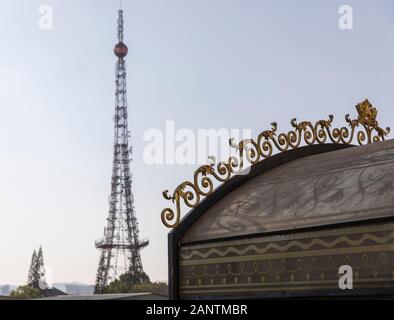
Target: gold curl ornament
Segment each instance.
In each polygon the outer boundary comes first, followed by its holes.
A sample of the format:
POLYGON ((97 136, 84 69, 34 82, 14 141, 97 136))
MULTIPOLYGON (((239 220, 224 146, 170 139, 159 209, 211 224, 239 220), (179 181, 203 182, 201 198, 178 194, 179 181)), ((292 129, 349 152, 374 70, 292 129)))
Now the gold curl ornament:
POLYGON ((165 208, 161 213, 162 223, 169 228, 174 228, 179 224, 181 216, 181 201, 189 208, 196 208, 202 200, 211 195, 215 189, 215 183, 225 183, 244 168, 244 158, 252 165, 272 156, 275 150, 281 152, 300 147, 302 143, 309 145, 330 143, 337 144, 352 144, 354 139, 358 145, 363 145, 383 141, 390 132, 390 128, 381 129, 376 119, 378 111, 367 99, 356 105, 358 115, 357 119, 351 119, 349 115, 345 116, 347 126, 339 128, 332 128, 334 116, 330 115, 327 120, 320 120, 314 123, 307 121, 297 123, 297 119, 292 119, 290 123, 293 129, 286 133, 277 133, 278 126, 276 122, 271 123, 271 129, 261 132, 256 139, 244 139, 237 144, 230 138, 230 146, 236 149, 238 155, 230 157, 227 162, 223 161, 217 164, 214 157, 209 157, 211 163, 200 167, 195 171, 193 182, 187 181, 180 184, 170 196, 168 189, 163 192, 164 198, 172 201, 175 205, 175 209, 165 208))

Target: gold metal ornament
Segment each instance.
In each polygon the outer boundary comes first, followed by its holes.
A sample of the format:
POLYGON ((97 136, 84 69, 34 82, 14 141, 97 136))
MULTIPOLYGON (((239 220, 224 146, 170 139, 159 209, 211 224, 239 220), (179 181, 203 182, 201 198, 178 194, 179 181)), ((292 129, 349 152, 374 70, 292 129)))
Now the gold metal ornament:
POLYGON ((163 197, 175 203, 175 209, 165 208, 161 213, 162 223, 169 228, 175 228, 179 224, 181 216, 181 200, 188 208, 196 208, 203 200, 215 191, 214 182, 223 183, 245 168, 244 162, 245 158, 252 165, 270 157, 276 151, 282 152, 300 147, 304 142, 306 145, 325 144, 327 140, 334 144, 352 144, 355 138, 357 145, 363 145, 383 141, 390 132, 390 128, 381 129, 376 119, 378 111, 367 99, 356 105, 358 119, 351 119, 349 115, 344 116, 348 126, 337 128, 332 128, 334 116, 330 115, 327 120, 320 120, 314 123, 307 121, 297 123, 296 118, 290 121, 293 129, 286 133, 277 133, 278 126, 276 122, 271 123, 271 129, 261 132, 256 139, 244 139, 237 144, 230 138, 230 146, 236 149, 238 156, 229 158, 227 162, 223 161, 216 164, 215 157, 209 157, 211 163, 200 167, 195 171, 193 182, 187 181, 180 184, 170 196, 168 189, 163 192, 163 197))

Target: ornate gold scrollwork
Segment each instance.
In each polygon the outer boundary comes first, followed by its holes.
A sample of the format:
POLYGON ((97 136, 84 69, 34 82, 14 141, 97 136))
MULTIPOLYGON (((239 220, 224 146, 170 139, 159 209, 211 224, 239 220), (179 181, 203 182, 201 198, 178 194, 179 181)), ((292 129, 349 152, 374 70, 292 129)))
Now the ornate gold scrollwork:
POLYGON ((377 119, 377 110, 367 99, 356 105, 358 119, 351 119, 349 115, 344 116, 348 126, 339 128, 332 128, 334 116, 330 115, 328 120, 320 120, 314 123, 307 121, 297 123, 296 119, 291 119, 292 130, 286 133, 277 134, 278 127, 276 122, 271 123, 271 129, 261 132, 256 139, 244 139, 237 144, 230 138, 230 146, 236 149, 239 157, 230 157, 227 162, 219 162, 217 165, 214 157, 210 157, 211 164, 201 166, 195 171, 193 182, 187 181, 180 184, 170 197, 168 190, 163 192, 164 198, 172 201, 175 205, 175 211, 170 208, 165 208, 160 215, 164 225, 169 228, 174 228, 179 224, 181 215, 181 199, 188 208, 196 208, 204 198, 212 194, 215 188, 214 181, 221 183, 228 181, 233 175, 244 169, 244 157, 252 165, 270 157, 273 153, 275 148, 280 152, 298 148, 303 142, 307 145, 323 144, 328 141, 334 144, 351 144, 356 135, 356 142, 360 145, 383 141, 390 132, 390 128, 380 128, 377 119))

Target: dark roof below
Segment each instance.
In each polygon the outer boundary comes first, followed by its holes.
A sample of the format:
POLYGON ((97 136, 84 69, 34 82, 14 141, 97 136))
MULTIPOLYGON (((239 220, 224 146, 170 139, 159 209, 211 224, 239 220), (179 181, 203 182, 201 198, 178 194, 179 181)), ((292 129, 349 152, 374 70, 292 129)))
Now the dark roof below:
POLYGON ((43 298, 39 300, 168 300, 168 297, 154 294, 150 293, 122 293, 120 294, 115 294, 81 295, 68 295, 52 297, 43 298))
POLYGON ((41 290, 42 295, 44 295, 46 297, 52 297, 68 295, 66 293, 56 288, 46 288, 48 289, 41 290))

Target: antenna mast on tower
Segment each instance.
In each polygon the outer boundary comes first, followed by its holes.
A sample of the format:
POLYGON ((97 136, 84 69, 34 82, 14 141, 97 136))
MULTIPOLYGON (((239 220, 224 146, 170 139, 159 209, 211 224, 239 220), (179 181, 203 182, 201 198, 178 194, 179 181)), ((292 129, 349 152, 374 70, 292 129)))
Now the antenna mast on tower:
POLYGON ((127 101, 126 68, 125 58, 128 52, 128 48, 124 43, 124 31, 123 10, 120 9, 118 15, 118 26, 117 30, 118 38, 118 42, 115 47, 114 52, 117 58, 116 67, 115 115, 114 116, 114 142, 113 165, 109 213, 103 238, 95 242, 96 248, 100 249, 101 253, 97 275, 95 289, 95 293, 103 293, 110 282, 116 279, 122 274, 128 273, 134 277, 136 283, 144 283, 142 262, 140 254, 140 250, 149 244, 148 240, 140 241, 137 220, 135 215, 133 194, 131 189, 132 183, 132 176, 130 172, 130 161, 131 151, 128 140, 129 139, 127 101))

